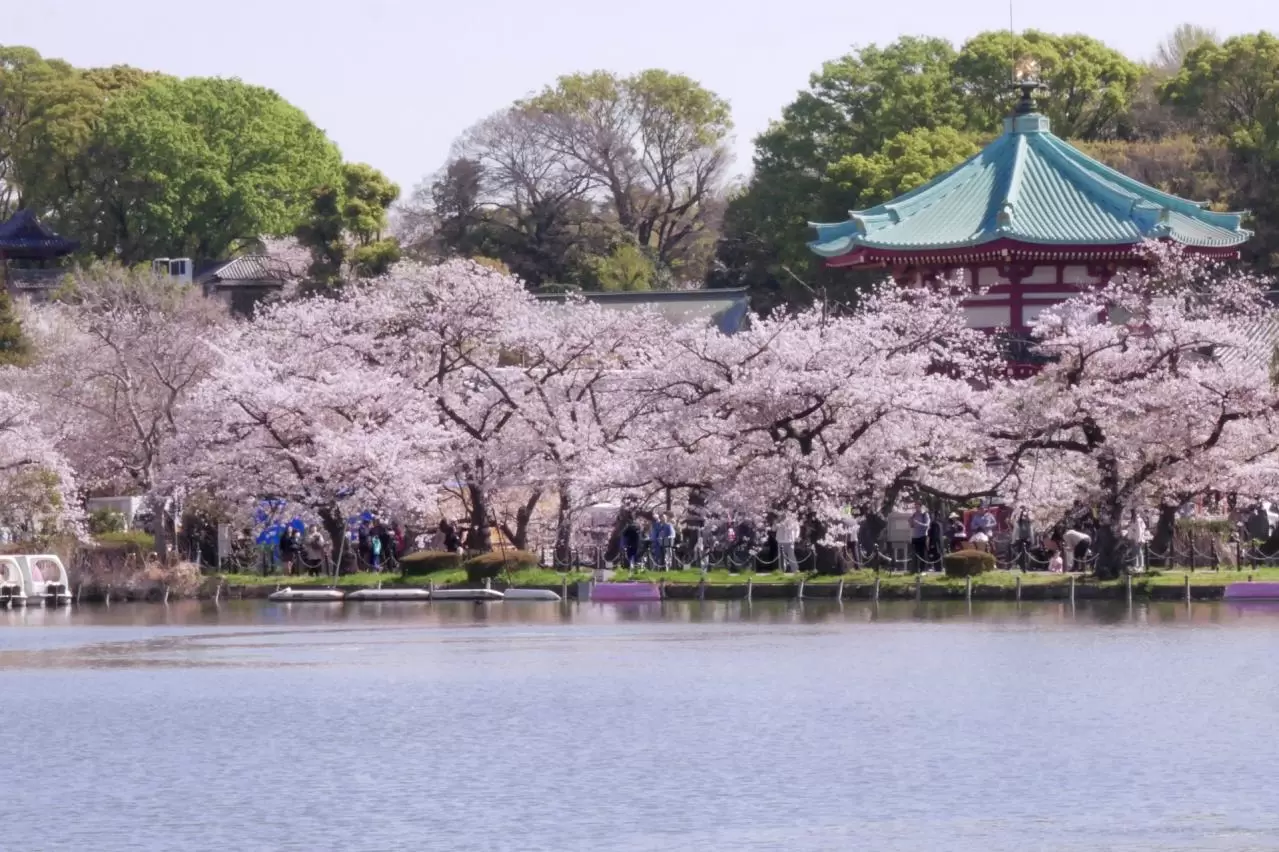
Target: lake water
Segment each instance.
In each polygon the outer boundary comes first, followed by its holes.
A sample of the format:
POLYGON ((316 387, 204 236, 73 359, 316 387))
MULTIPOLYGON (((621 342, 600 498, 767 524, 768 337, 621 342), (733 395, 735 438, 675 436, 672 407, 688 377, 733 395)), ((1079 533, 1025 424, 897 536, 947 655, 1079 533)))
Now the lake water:
POLYGON ((986 604, 674 603, 627 607, 537 603, 333 606, 187 603, 0 612, 0 701, 6 726, 0 801, 0 849, 114 852, 313 850, 646 850, 1279 850, 1279 608, 1208 605, 1097 606, 986 604))

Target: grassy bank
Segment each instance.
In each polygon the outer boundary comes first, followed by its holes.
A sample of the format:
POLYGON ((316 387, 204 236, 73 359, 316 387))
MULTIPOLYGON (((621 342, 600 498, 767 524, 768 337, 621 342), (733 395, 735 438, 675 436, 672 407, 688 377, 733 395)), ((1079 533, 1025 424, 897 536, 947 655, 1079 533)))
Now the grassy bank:
MULTIPOLYGON (((467 573, 462 568, 405 577, 398 574, 365 572, 339 576, 337 583, 338 587, 375 587, 379 584, 416 587, 465 585, 467 573)), ((229 586, 288 586, 296 588, 315 587, 330 587, 334 585, 333 576, 292 575, 223 574, 221 579, 229 586)), ((511 576, 512 585, 536 587, 541 586, 560 586, 567 577, 569 584, 590 579, 590 572, 573 572, 568 574, 547 570, 525 570, 511 576)))
MULTIPOLYGON (((855 571, 841 576, 816 576, 775 573, 748 574, 713 571, 682 570, 665 572, 637 571, 616 573, 612 580, 617 582, 638 581, 665 583, 675 586, 696 586, 703 582, 714 587, 744 586, 750 581, 759 586, 796 586, 802 580, 810 587, 834 586, 843 580, 846 588, 872 587, 878 577, 882 593, 913 591, 918 579, 912 574, 855 571)), ((1245 569, 1241 571, 1166 570, 1133 577, 1133 593, 1140 594, 1153 589, 1182 588, 1189 576, 1191 588, 1211 589, 1246 580, 1279 582, 1279 568, 1245 569)), ((988 592, 1001 595, 1016 588, 1019 580, 1023 589, 1049 590, 1057 588, 1068 589, 1072 575, 1038 572, 996 571, 973 577, 973 594, 978 595, 988 592)), ((360 573, 341 576, 336 583, 341 587, 367 587, 379 585, 438 586, 465 585, 466 571, 457 569, 405 577, 396 574, 360 573)), ((221 577, 229 586, 260 586, 327 587, 333 585, 332 577, 228 574, 221 577)), ((525 587, 558 587, 566 580, 571 584, 591 579, 590 572, 578 571, 567 574, 543 569, 520 571, 509 576, 510 585, 525 587)), ((965 590, 965 580, 937 574, 925 574, 920 582, 922 590, 953 594, 965 590)), ((1077 590, 1116 591, 1126 588, 1126 579, 1102 581, 1084 575, 1073 575, 1077 590)))

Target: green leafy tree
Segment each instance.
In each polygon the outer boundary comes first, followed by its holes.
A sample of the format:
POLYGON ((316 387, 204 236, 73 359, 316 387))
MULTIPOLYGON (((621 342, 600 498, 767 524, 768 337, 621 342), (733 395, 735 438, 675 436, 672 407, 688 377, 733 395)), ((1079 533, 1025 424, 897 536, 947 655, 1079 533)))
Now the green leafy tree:
POLYGON ((1249 247, 1255 261, 1272 269, 1279 266, 1279 144, 1279 38, 1265 32, 1234 37, 1218 43, 1204 39, 1186 53, 1179 72, 1161 87, 1162 98, 1203 135, 1223 137, 1234 157, 1232 181, 1237 188, 1231 199, 1234 207, 1253 210, 1257 235, 1249 247))
POLYGON ((1162 91, 1163 97, 1185 115, 1195 117, 1202 127, 1219 131, 1230 138, 1233 144, 1241 149, 1265 151, 1279 135, 1279 127, 1276 123, 1279 111, 1279 37, 1263 32, 1228 39, 1224 42, 1202 41, 1188 51, 1178 73, 1166 83, 1162 91))
POLYGON ((65 211, 61 229, 80 240, 94 254, 134 263, 158 256, 225 257, 262 236, 289 234, 307 213, 313 187, 336 183, 341 174, 338 150, 304 114, 270 90, 233 80, 206 78, 173 79, 160 76, 108 98, 84 154, 79 159, 80 175, 65 211))
POLYGON ((27 363, 31 354, 31 344, 24 331, 12 300, 6 288, 0 287, 0 366, 21 366, 27 363))
POLYGON ((608 292, 633 291, 642 291, 651 289, 655 274, 655 266, 642 249, 629 242, 623 242, 616 246, 609 255, 591 257, 588 263, 593 280, 593 288, 608 292))
POLYGON ((944 39, 905 37, 885 47, 871 45, 824 64, 810 79, 809 87, 783 110, 782 117, 757 138, 751 184, 730 199, 710 283, 716 286, 748 286, 754 308, 764 313, 782 305, 806 303, 822 287, 834 299, 845 301, 854 298, 864 276, 827 271, 807 249, 811 221, 833 221, 843 217, 868 187, 852 185, 850 172, 837 166, 857 156, 872 157, 900 134, 948 127, 967 133, 972 120, 965 112, 964 94, 955 83, 951 70, 957 53, 944 39))
POLYGON ((103 104, 101 89, 65 61, 44 58, 32 48, 0 46, 0 218, 23 206, 38 205, 52 195, 59 177, 77 157, 86 143, 103 104))
POLYGON ((969 116, 971 129, 987 132, 997 131, 1002 118, 1011 111, 1015 95, 1010 87, 1014 63, 1023 58, 1038 61, 1040 81, 1048 87, 1038 107, 1050 120, 1055 133, 1065 138, 1091 140, 1115 137, 1138 89, 1142 74, 1141 66, 1096 39, 1081 35, 1055 35, 1032 30, 1017 34, 1004 31, 982 33, 965 43, 954 62, 953 74, 966 95, 965 113, 969 116))
POLYGON ((888 200, 925 183, 937 175, 976 155, 981 149, 981 138, 947 127, 933 129, 923 128, 901 133, 886 142, 880 150, 869 156, 858 154, 843 158, 830 166, 829 173, 836 185, 847 190, 856 200, 856 207, 868 207, 888 200))
POLYGON ((359 277, 375 277, 385 273, 400 257, 399 241, 386 235, 388 210, 399 194, 399 187, 378 170, 366 164, 349 163, 342 166, 340 184, 319 187, 312 191, 312 200, 307 219, 294 231, 299 243, 311 250, 313 258, 309 273, 312 285, 324 288, 337 287, 346 273, 359 277))
POLYGON ((343 204, 340 190, 334 186, 322 186, 313 190, 311 206, 305 221, 296 228, 295 235, 300 245, 310 250, 313 260, 308 270, 308 279, 313 288, 328 288, 339 286, 348 250, 344 234, 345 222, 342 213, 343 204))

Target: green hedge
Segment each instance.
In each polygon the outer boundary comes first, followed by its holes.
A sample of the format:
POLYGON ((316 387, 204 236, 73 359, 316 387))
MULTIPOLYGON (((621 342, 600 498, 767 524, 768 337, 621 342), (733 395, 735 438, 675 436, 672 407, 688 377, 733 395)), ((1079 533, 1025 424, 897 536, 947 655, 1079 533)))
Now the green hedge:
POLYGON ((155 537, 142 531, 134 531, 105 532, 94 536, 97 543, 104 548, 126 550, 148 554, 155 551, 155 537))
POLYGON ((944 573, 949 577, 961 577, 976 576, 988 571, 993 571, 996 567, 996 561, 994 555, 988 552, 972 550, 961 550, 946 554, 943 558, 944 573))
POLYGON ((419 551, 400 558, 401 573, 405 575, 424 575, 445 570, 456 570, 462 566, 462 557, 456 553, 441 551, 419 551))
POLYGON ((463 566, 466 570, 468 582, 474 584, 495 579, 504 572, 511 573, 538 567, 539 560, 537 555, 527 551, 508 550, 490 552, 477 555, 467 560, 463 566))

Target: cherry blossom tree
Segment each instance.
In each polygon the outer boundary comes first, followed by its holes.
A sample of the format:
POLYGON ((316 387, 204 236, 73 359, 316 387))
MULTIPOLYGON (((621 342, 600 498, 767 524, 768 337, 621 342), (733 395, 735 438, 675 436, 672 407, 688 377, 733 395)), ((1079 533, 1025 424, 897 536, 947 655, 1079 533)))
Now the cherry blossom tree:
POLYGON ((434 412, 406 390, 403 377, 364 356, 379 345, 346 301, 315 298, 267 308, 252 323, 230 328, 211 344, 219 359, 180 411, 180 432, 168 474, 175 484, 212 493, 247 516, 266 498, 284 500, 288 508, 321 525, 330 539, 335 560, 341 560, 346 534, 345 518, 372 507, 400 513, 418 510, 434 502, 443 470, 442 453, 447 438, 434 412))
POLYGON ((76 482, 70 466, 40 423, 52 413, 41 410, 34 402, 0 389, 0 523, 11 529, 22 529, 35 534, 57 531, 78 532, 81 515, 78 509, 76 482))
POLYGON ((555 525, 557 558, 568 559, 576 514, 595 502, 618 495, 620 486, 634 479, 632 461, 649 446, 655 413, 652 377, 660 377, 669 358, 665 351, 673 329, 667 320, 655 311, 617 311, 583 301, 570 301, 563 304, 534 306, 535 313, 507 329, 506 346, 515 357, 496 379, 508 387, 510 402, 531 450, 524 475, 541 491, 550 489, 558 496, 555 525))
POLYGON ((1252 350, 1247 328, 1279 319, 1264 298, 1264 284, 1252 277, 1170 247, 1150 247, 1150 266, 1121 276, 1042 315, 1034 331, 1038 350, 1051 359, 1038 376, 992 388, 987 408, 989 430, 1016 471, 1011 486, 1017 500, 1049 516, 1077 515, 1094 506, 1097 513, 1097 572, 1112 577, 1122 569, 1121 533, 1127 510, 1164 496, 1181 499, 1213 489, 1229 490, 1246 484, 1272 449, 1271 441, 1257 444, 1279 410, 1279 400, 1263 361, 1232 356, 1252 350))
POLYGON ((519 481, 531 449, 515 415, 517 404, 503 371, 513 356, 505 346, 510 329, 535 317, 536 302, 517 279, 472 262, 458 260, 432 266, 404 263, 370 285, 354 288, 343 300, 344 309, 359 319, 366 334, 364 357, 403 380, 405 394, 417 396, 451 434, 449 481, 458 483, 470 517, 468 549, 489 550, 494 497, 499 489, 519 481))
POLYGON ((706 329, 687 329, 674 337, 677 359, 668 370, 663 387, 670 400, 665 437, 646 453, 641 464, 656 476, 710 490, 719 504, 739 514, 791 511, 806 519, 811 538, 821 538, 844 504, 862 505, 873 515, 886 514, 904 493, 925 494, 987 488, 984 467, 973 460, 985 459, 974 380, 988 380, 995 352, 986 338, 964 326, 959 293, 950 289, 902 288, 887 284, 867 295, 854 311, 828 319, 822 309, 758 321, 750 330, 728 337, 706 329))
POLYGON ((104 265, 74 271, 55 303, 33 308, 26 323, 36 348, 37 362, 14 379, 36 399, 44 415, 41 419, 86 488, 132 491, 154 497, 155 517, 162 518, 165 497, 157 492, 165 450, 177 433, 175 411, 207 374, 215 358, 204 340, 228 319, 218 302, 204 298, 196 288, 165 276, 104 265))

